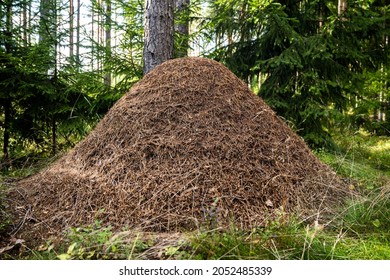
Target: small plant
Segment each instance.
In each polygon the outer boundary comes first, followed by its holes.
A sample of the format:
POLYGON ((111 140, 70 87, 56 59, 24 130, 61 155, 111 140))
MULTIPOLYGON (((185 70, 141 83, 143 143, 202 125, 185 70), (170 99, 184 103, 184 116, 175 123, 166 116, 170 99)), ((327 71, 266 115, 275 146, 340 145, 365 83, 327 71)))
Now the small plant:
POLYGON ((62 260, 69 259, 99 259, 104 255, 105 251, 105 246, 112 236, 112 232, 110 227, 102 227, 100 221, 96 221, 93 225, 90 225, 86 227, 70 228, 67 238, 69 245, 66 252, 59 255, 57 257, 62 260))
POLYGON ((81 260, 104 259, 130 259, 137 258, 137 255, 149 248, 149 245, 141 239, 139 235, 134 235, 127 231, 121 232, 114 234, 111 227, 103 227, 98 219, 94 224, 85 227, 71 228, 67 237, 67 243, 71 245, 67 246, 66 252, 57 255, 57 258, 62 260, 77 259, 81 260), (130 235, 133 238, 129 238, 130 235))
POLYGON ((344 227, 348 228, 349 231, 360 236, 365 235, 376 236, 380 236, 390 242, 390 188, 385 186, 372 191, 370 194, 359 200, 351 202, 349 206, 348 206, 342 219, 344 227))

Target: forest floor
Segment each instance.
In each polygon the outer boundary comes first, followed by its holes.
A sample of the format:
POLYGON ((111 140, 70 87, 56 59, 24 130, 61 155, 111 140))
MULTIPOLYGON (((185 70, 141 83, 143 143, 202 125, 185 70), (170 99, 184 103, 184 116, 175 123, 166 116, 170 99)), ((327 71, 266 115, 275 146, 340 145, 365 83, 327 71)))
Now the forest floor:
POLYGON ((98 219, 93 224, 78 228, 70 228, 65 239, 59 243, 54 240, 47 240, 43 243, 32 247, 20 239, 8 235, 10 228, 13 223, 12 218, 7 211, 10 202, 5 195, 13 181, 40 170, 34 166, 23 167, 1 173, 0 182, 0 246, 0 259, 282 259, 286 260, 297 259, 367 259, 371 260, 390 259, 390 138, 373 136, 361 133, 351 136, 335 137, 339 147, 337 151, 316 150, 315 154, 324 162, 329 165, 348 182, 351 188, 361 193, 360 197, 351 201, 341 210, 339 215, 326 224, 309 224, 290 217, 288 219, 281 211, 280 216, 265 226, 246 231, 234 229, 222 230, 217 227, 206 228, 194 232, 178 233, 164 233, 158 234, 139 231, 131 231, 125 228, 119 232, 114 232, 111 227, 103 226, 98 219))

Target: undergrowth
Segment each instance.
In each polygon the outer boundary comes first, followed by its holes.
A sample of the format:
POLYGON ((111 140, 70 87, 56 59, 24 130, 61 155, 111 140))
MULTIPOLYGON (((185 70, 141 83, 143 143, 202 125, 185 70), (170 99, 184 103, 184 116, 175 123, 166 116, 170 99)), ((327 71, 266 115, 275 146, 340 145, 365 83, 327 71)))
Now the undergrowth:
POLYGON ((5 233, 11 223, 11 217, 7 210, 8 202, 6 198, 6 193, 7 189, 5 184, 3 183, 1 177, 0 180, 0 236, 5 233))
POLYGON ((377 259, 390 259, 390 204, 389 200, 390 190, 383 189, 378 193, 374 192, 360 201, 351 201, 342 214, 325 226, 317 223, 305 224, 293 219, 282 222, 274 221, 264 228, 258 228, 249 233, 240 231, 231 230, 227 232, 203 232, 192 238, 192 245, 197 251, 197 259, 249 259, 310 260, 377 259))
POLYGON ((265 226, 256 228, 251 231, 244 231, 233 228, 227 230, 213 229, 187 233, 182 241, 178 242, 174 238, 162 246, 156 242, 157 238, 152 236, 145 237, 145 234, 126 231, 114 233, 110 227, 102 227, 98 221, 88 227, 71 228, 62 247, 56 248, 49 242, 38 250, 31 251, 29 259, 135 259, 182 259, 249 260, 260 259, 283 260, 345 260, 362 259, 373 260, 390 259, 390 219, 389 190, 383 190, 361 200, 351 201, 345 211, 328 224, 324 225, 318 223, 306 224, 292 218, 288 219, 282 215, 265 226))

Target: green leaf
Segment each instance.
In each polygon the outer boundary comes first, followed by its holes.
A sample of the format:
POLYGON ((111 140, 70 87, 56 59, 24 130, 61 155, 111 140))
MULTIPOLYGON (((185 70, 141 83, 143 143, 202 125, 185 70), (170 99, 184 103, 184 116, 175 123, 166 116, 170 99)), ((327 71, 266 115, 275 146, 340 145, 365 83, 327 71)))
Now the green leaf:
POLYGON ((76 241, 75 243, 73 243, 68 247, 67 254, 72 255, 75 247, 77 246, 77 245, 76 241))
POLYGON ((65 253, 63 254, 61 254, 56 257, 60 260, 70 260, 71 258, 71 256, 69 254, 65 253))
POLYGON ((165 255, 169 256, 173 256, 177 253, 180 248, 181 247, 175 247, 171 246, 173 247, 167 247, 165 250, 165 255))
POLYGON ((376 220, 372 221, 372 223, 375 227, 379 228, 381 225, 380 221, 378 220, 380 219, 374 219, 376 220))

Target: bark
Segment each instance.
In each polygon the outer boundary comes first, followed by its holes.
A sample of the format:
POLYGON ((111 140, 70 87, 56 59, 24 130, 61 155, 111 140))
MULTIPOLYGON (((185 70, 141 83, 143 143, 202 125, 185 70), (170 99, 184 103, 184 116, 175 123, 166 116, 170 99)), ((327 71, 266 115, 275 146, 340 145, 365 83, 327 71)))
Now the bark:
POLYGON ((28 35, 27 30, 27 1, 26 1, 24 2, 23 3, 23 39, 23 47, 26 48, 27 48, 28 43, 27 42, 28 35))
POLYGON ((338 14, 339 16, 344 14, 346 12, 347 8, 347 0, 338 0, 338 14))
POLYGON ((3 155, 5 162, 9 157, 9 148, 10 132, 11 112, 11 103, 9 99, 6 99, 4 103, 4 124, 3 143, 3 155))
POLYGON ((92 36, 91 45, 91 68, 92 72, 94 69, 94 65, 95 59, 94 61, 95 53, 95 45, 93 41, 95 40, 95 27, 96 23, 95 16, 96 18, 93 6, 91 4, 91 21, 92 19, 91 28, 91 38, 92 36))
POLYGON ((43 42, 48 40, 49 38, 50 40, 50 32, 49 27, 50 29, 49 16, 50 11, 49 8, 49 1, 47 0, 41 0, 40 2, 40 6, 39 10, 40 14, 40 21, 39 26, 40 24, 39 31, 39 42, 43 42))
MULTIPOLYGON (((109 62, 111 55, 111 24, 112 26, 111 17, 112 10, 111 4, 111 0, 106 0, 105 30, 105 47, 106 51, 105 52, 106 56, 104 64, 109 64, 109 62)), ((109 69, 106 65, 105 69, 104 84, 108 86, 112 85, 111 84, 111 74, 109 69)))
POLYGON ((51 131, 52 129, 52 154, 53 156, 56 155, 57 151, 57 136, 56 138, 57 129, 56 129, 57 127, 55 117, 56 116, 52 116, 51 131))
MULTIPOLYGON (((319 5, 319 30, 320 30, 322 29, 324 21, 324 7, 323 3, 320 2, 319 5)), ((317 31, 319 32, 321 31, 319 31, 317 31)))
POLYGON ((80 65, 80 28, 81 10, 81 0, 77 0, 77 18, 76 35, 76 61, 78 69, 79 69, 80 65))
MULTIPOLYGON (((9 95, 5 99, 3 104, 4 108, 4 123, 3 128, 4 126, 3 139, 3 156, 5 161, 7 161, 9 157, 9 146, 10 134, 11 112, 12 100, 10 94, 6 94, 9 95)), ((6 23, 5 30, 4 34, 5 40, 4 44, 6 53, 11 53, 12 43, 11 45, 12 37, 12 9, 13 1, 9 0, 5 2, 6 8, 6 15, 5 13, 6 20, 5 25, 6 23)))
POLYGON ((173 58, 174 40, 173 36, 174 32, 174 21, 173 17, 174 11, 173 7, 174 5, 174 0, 146 0, 144 19, 145 19, 144 26, 144 49, 143 53, 144 67, 144 74, 146 74, 158 65, 165 61, 173 58))
POLYGON ((69 5, 69 55, 72 62, 73 62, 74 50, 74 5, 73 0, 70 0, 69 5))

